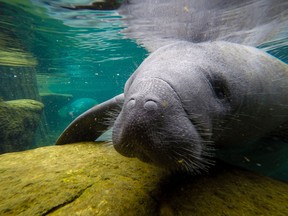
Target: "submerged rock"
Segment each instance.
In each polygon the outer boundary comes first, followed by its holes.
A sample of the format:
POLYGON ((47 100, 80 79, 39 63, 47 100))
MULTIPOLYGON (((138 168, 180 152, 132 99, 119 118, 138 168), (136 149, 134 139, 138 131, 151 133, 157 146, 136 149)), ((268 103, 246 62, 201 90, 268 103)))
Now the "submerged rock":
POLYGON ((0 207, 0 214, 15 215, 21 214, 26 215, 42 215, 46 214, 57 215, 114 215, 125 215, 128 211, 133 215, 147 215, 147 213, 156 214, 156 203, 151 194, 159 180, 159 176, 155 168, 137 161, 127 159, 115 152, 111 146, 87 144, 83 145, 70 145, 45 147, 18 153, 11 153, 0 156, 0 176, 2 184, 0 186, 0 200, 2 200, 0 207))
POLYGON ((14 100, 5 102, 0 100, 0 153, 7 152, 24 150, 33 145, 34 140, 37 127, 39 126, 41 119, 41 115, 44 107, 42 103, 34 100, 26 99, 19 100, 14 100))
POLYGON ((165 173, 159 169, 143 163, 135 159, 126 158, 116 153, 112 146, 105 144, 82 143, 69 145, 44 147, 23 152, 0 155, 0 201, 0 215, 135 215, 139 216, 144 215, 227 215, 288 215, 288 184, 238 169, 230 167, 220 167, 208 175, 202 176, 189 176, 165 173))

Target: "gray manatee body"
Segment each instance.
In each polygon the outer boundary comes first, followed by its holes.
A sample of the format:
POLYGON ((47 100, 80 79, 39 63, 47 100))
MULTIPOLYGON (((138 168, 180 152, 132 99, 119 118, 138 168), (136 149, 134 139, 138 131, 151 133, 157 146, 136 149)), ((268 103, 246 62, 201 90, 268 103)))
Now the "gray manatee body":
POLYGON ((115 149, 125 156, 138 158, 143 161, 172 170, 187 170, 191 172, 197 172, 206 168, 210 163, 214 148, 220 151, 227 149, 243 147, 250 145, 283 125, 288 120, 288 66, 279 60, 264 52, 252 47, 226 42, 211 42, 195 44, 188 42, 179 42, 163 47, 154 52, 143 62, 126 83, 124 93, 108 101, 94 107, 73 121, 58 139, 57 144, 63 144, 81 141, 93 141, 108 128, 113 126, 113 133, 112 138, 115 149), (113 125, 109 125, 104 120, 111 117, 111 112, 119 114, 113 125))

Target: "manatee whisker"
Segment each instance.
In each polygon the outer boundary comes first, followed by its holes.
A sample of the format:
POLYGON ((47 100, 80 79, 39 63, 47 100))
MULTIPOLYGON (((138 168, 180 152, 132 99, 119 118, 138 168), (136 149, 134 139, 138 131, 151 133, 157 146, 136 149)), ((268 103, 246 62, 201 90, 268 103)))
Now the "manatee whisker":
POLYGON ((104 117, 103 123, 107 125, 108 127, 112 127, 113 126, 115 121, 119 114, 119 111, 115 109, 111 109, 113 110, 109 110, 106 115, 108 116, 105 119, 104 117))

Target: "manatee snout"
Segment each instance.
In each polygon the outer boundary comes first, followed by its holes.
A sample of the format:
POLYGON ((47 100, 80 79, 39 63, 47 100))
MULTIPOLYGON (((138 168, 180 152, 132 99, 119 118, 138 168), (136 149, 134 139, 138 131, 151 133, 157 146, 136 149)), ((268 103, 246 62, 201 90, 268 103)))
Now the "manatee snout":
POLYGON ((138 84, 136 89, 133 90, 133 94, 129 95, 129 90, 127 93, 126 100, 120 113, 114 124, 112 137, 114 148, 121 154, 127 157, 136 157, 142 161, 151 163, 158 166, 170 169, 184 169, 189 170, 195 168, 201 159, 202 149, 202 140, 197 130, 193 124, 189 119, 179 100, 178 96, 168 84, 158 80, 153 80, 154 85, 151 82, 138 84))
POLYGON ((156 142, 158 132, 157 127, 159 128, 162 123, 161 119, 165 116, 162 114, 166 111, 160 103, 159 99, 143 95, 138 97, 136 96, 130 97, 127 102, 123 107, 121 112, 114 125, 113 132, 113 144, 116 150, 125 156, 130 157, 142 157, 145 161, 149 159, 143 156, 148 152, 155 147, 150 144, 156 142))

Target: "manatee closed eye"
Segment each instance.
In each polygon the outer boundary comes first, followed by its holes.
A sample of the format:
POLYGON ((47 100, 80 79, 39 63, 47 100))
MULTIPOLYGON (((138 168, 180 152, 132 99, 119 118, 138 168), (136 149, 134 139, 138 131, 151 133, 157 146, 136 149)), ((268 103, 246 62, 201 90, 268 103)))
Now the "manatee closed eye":
POLYGON ((264 52, 252 47, 226 42, 210 42, 198 44, 186 42, 178 42, 163 47, 154 52, 143 62, 126 83, 123 95, 118 96, 91 109, 73 121, 58 139, 57 144, 63 144, 81 141, 93 141, 98 137, 109 127, 104 121, 112 110, 119 113, 113 125, 112 141, 115 148, 118 152, 128 157, 136 157, 143 161, 171 170, 183 170, 191 172, 198 172, 207 168, 213 160, 214 149, 218 150, 248 145, 266 135, 285 122, 288 118, 288 66, 279 60, 264 52))
POLYGON ((225 79, 223 77, 217 76, 211 77, 209 74, 207 78, 207 79, 210 83, 212 88, 214 92, 216 97, 221 100, 225 100, 229 101, 230 96, 230 92, 227 84, 225 79))

